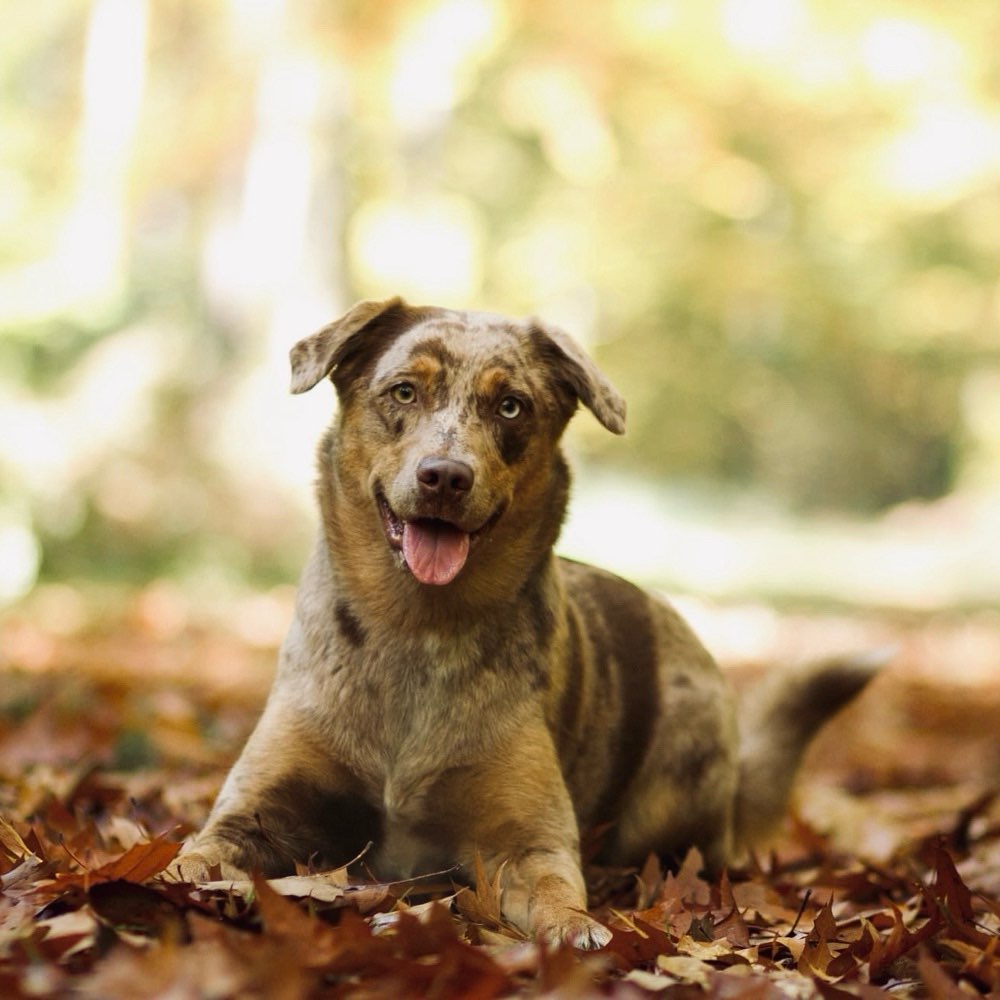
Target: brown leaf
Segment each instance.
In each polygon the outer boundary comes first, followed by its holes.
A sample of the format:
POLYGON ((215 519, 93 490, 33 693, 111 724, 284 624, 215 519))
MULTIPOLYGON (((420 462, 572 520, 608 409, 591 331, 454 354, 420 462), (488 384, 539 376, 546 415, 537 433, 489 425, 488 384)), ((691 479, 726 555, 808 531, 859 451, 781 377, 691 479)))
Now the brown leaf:
MULTIPOLYGON (((12 861, 16 864, 26 860, 40 863, 40 860, 27 845, 12 825, 0 815, 0 848, 8 861, 12 861)), ((4 871, 8 870, 5 866, 4 871)))
POLYGON ((664 881, 658 901, 665 902, 671 899, 677 899, 686 905, 695 904, 706 907, 710 900, 710 885, 699 875, 705 866, 701 853, 694 847, 688 853, 681 867, 676 874, 668 873, 664 881))
MULTIPOLYGON (((36 884, 35 893, 43 898, 53 898, 68 890, 81 889, 85 892, 98 883, 118 880, 141 884, 164 870, 176 856, 182 845, 158 837, 149 842, 135 845, 119 857, 96 868, 70 872, 57 872, 50 878, 36 884)), ((64 844, 67 855, 82 864, 74 851, 64 844)))
POLYGON ((750 943, 750 936, 749 929, 741 913, 735 908, 714 925, 713 932, 716 940, 722 938, 735 948, 747 948, 750 943))
POLYGON ((829 944, 836 939, 838 927, 832 912, 832 904, 829 902, 817 912, 812 927, 806 937, 805 947, 797 965, 800 972, 825 976, 829 965, 834 956, 829 944))
MULTIPOLYGON (((317 924, 316 918, 309 915, 298 905, 274 890, 263 876, 254 876, 252 880, 254 886, 256 902, 266 933, 298 942, 312 938, 317 924)), ((327 925, 323 925, 328 929, 333 930, 327 925)))
POLYGON ((736 905, 735 898, 729 878, 728 873, 723 871, 718 887, 719 899, 719 908, 723 911, 721 916, 713 926, 713 935, 715 939, 723 938, 737 948, 744 948, 749 946, 750 940, 749 930, 741 912, 736 905))
POLYGON ((86 907, 56 914, 38 921, 36 926, 45 932, 41 943, 48 954, 61 960, 74 952, 91 947, 94 943, 98 927, 94 914, 86 907))
POLYGON ((495 933, 499 932, 513 940, 525 940, 526 936, 522 931, 512 925, 503 917, 501 907, 501 882, 503 875, 503 864, 499 867, 493 879, 488 880, 480 854, 476 851, 474 866, 475 877, 474 888, 463 887, 456 895, 456 905, 461 915, 473 924, 479 925, 495 933))
POLYGON ((618 964, 625 969, 657 960, 658 955, 677 955, 677 947, 665 931, 645 922, 634 915, 626 927, 612 926, 612 939, 601 951, 615 956, 618 964))
POLYGON ((689 911, 683 908, 683 904, 679 899, 673 898, 655 904, 647 909, 635 911, 632 915, 632 919, 666 931, 672 939, 679 939, 689 933, 695 916, 689 911))
POLYGON ((890 904, 889 909, 893 922, 889 935, 885 940, 877 937, 873 940, 869 959, 871 980, 877 982, 883 982, 889 977, 893 963, 905 956, 936 934, 944 924, 939 913, 935 912, 914 932, 906 927, 902 914, 897 906, 890 904))
POLYGON ((929 955, 926 951, 922 950, 917 962, 917 967, 922 981, 931 1000, 968 1000, 968 996, 929 955))
POLYGON ((92 910, 107 924, 115 928, 157 937, 167 935, 176 940, 187 936, 180 910, 161 893, 149 887, 122 880, 113 880, 92 885, 88 892, 88 898, 92 910))
MULTIPOLYGON (((817 990, 824 1000, 856 1000, 856 994, 840 988, 820 978, 816 978, 814 981, 817 990)), ((886 998, 890 995, 885 994, 886 998)))
POLYGON ((987 947, 992 938, 978 929, 975 908, 971 891, 965 884, 957 870, 950 852, 945 848, 943 840, 939 840, 934 851, 935 881, 930 890, 931 896, 941 908, 954 933, 981 948, 987 947))
POLYGON ((183 845, 169 841, 161 836, 146 843, 136 844, 117 859, 101 867, 90 873, 91 880, 97 879, 108 880, 122 880, 140 884, 165 870, 178 854, 183 845))
POLYGON ((733 899, 745 916, 750 911, 751 915, 756 914, 757 919, 769 925, 790 925, 797 915, 798 910, 787 906, 773 886, 763 882, 754 881, 750 882, 739 882, 732 887, 733 899))
POLYGON ((641 910, 647 908, 655 901, 662 886, 663 877, 659 859, 655 853, 651 852, 648 856, 642 868, 637 875, 638 889, 638 898, 636 902, 636 908, 641 910))

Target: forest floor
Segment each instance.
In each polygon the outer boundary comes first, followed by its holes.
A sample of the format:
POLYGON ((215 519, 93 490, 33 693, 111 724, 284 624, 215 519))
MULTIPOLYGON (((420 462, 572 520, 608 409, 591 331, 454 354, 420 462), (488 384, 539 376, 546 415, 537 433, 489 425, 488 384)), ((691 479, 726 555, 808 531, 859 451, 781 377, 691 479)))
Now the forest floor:
POLYGON ((717 607, 689 600, 681 606, 739 686, 773 661, 891 642, 899 647, 893 663, 854 706, 823 731, 803 769, 792 813, 776 845, 711 882, 700 877, 697 855, 670 872, 652 857, 640 871, 588 868, 592 912, 615 932, 609 946, 593 954, 540 948, 503 923, 493 886, 462 889, 445 874, 405 883, 380 883, 360 861, 345 869, 278 880, 192 887, 160 880, 184 836, 198 827, 263 703, 279 634, 290 613, 288 590, 248 598, 230 615, 196 615, 167 587, 153 587, 114 609, 90 611, 66 588, 50 588, 6 618, 0 638, 0 996, 125 998, 360 997, 486 998, 507 996, 780 998, 925 996, 945 1000, 1000 994, 1000 615, 985 611, 924 616, 849 612, 834 614, 781 613, 766 607, 717 607))

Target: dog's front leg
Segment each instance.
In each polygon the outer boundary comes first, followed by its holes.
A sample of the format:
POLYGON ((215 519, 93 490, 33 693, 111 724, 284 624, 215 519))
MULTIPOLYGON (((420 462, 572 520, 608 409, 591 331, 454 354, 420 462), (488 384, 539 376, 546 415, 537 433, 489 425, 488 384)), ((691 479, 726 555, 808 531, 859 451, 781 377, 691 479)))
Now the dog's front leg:
POLYGON ((491 882, 500 873, 501 905, 503 916, 538 940, 569 943, 586 950, 603 946, 611 937, 611 932, 587 914, 586 888, 580 866, 578 825, 548 731, 540 720, 519 728, 515 739, 489 760, 481 763, 452 787, 448 796, 466 831, 464 865, 472 871, 477 851, 491 882), (455 809, 456 796, 461 796, 461 804, 455 809))
POLYGON ((378 812, 363 799, 358 780, 321 745, 298 713, 273 696, 259 723, 226 780, 203 830, 187 845, 168 874, 174 878, 195 882, 206 880, 217 865, 224 879, 240 878, 253 871, 272 877, 294 873, 296 862, 343 865, 378 837, 378 812))
POLYGON ((565 942, 582 949, 600 948, 611 939, 611 931, 586 913, 586 890, 576 849, 532 847, 519 856, 504 859, 501 877, 503 915, 513 923, 528 930, 535 939, 552 943, 565 942))

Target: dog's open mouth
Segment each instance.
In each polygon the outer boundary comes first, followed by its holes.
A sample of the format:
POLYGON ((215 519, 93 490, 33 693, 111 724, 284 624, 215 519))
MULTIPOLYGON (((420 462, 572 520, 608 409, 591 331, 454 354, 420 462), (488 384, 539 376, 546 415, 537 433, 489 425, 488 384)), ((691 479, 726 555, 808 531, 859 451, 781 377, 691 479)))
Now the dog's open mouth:
POLYGON ((385 533, 390 545, 401 552, 407 566, 418 581, 425 584, 442 585, 450 583, 464 567, 470 547, 471 535, 451 523, 440 519, 424 518, 406 521, 399 518, 380 493, 377 499, 385 533))
POLYGON ((470 533, 447 521, 434 518, 403 520, 396 515, 380 492, 376 497, 386 537, 391 547, 401 552, 406 565, 420 583, 435 585, 445 585, 453 581, 465 565, 473 541, 497 521, 499 510, 478 530, 470 533))

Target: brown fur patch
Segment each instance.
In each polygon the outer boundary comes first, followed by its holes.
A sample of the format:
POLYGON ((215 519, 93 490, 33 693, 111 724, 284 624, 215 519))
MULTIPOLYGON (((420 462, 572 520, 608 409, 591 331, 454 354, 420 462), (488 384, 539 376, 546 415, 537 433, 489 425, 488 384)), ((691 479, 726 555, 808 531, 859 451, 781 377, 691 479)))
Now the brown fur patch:
POLYGON ((629 782, 638 771, 649 750, 655 721, 659 712, 660 696, 657 672, 657 655, 656 642, 644 595, 625 581, 610 576, 594 575, 591 584, 594 603, 601 608, 607 631, 596 640, 597 656, 608 676, 616 685, 622 720, 626 720, 611 751, 611 763, 603 795, 594 810, 593 819, 604 823, 618 814, 618 803, 627 795, 629 782))
POLYGON ((364 645, 366 637, 365 630, 354 614, 349 604, 345 601, 338 601, 335 606, 335 613, 340 633, 351 646, 360 647, 364 645))

